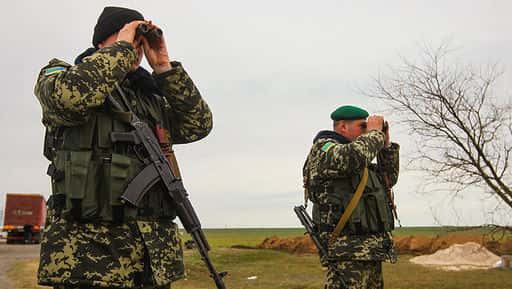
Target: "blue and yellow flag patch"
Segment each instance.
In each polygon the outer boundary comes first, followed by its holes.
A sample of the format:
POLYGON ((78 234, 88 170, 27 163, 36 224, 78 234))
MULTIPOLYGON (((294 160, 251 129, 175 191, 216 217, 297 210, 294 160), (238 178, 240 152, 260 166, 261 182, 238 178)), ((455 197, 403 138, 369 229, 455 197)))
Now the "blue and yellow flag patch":
POLYGON ((44 75, 46 76, 62 72, 63 72, 67 69, 65 67, 57 66, 56 67, 52 67, 47 69, 45 69, 44 75))
POLYGON ((328 142, 326 143, 322 146, 321 150, 327 153, 334 145, 334 143, 332 142, 328 142))

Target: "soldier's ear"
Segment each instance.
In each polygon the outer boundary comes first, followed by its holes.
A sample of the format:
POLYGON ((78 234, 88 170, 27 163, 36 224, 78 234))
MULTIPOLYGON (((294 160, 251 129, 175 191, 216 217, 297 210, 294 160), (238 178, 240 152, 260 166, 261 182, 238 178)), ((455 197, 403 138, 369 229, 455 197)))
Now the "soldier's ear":
POLYGON ((347 123, 348 122, 341 120, 337 120, 339 121, 335 121, 334 126, 334 131, 335 131, 341 134, 347 131, 348 130, 347 123))

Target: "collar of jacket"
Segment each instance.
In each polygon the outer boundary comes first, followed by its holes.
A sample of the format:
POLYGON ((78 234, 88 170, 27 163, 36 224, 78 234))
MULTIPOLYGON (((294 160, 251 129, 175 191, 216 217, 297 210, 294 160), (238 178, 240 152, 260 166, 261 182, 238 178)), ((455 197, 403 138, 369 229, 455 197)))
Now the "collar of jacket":
MULTIPOLYGON (((130 72, 126 75, 126 78, 129 82, 133 86, 141 89, 145 95, 162 94, 158 87, 152 75, 148 71, 143 68, 139 66, 139 67, 136 71, 130 72)), ((74 60, 75 65, 82 63, 83 59, 95 53, 99 49, 92 47, 90 47, 76 57, 75 62, 74 60)))
POLYGON ((315 137, 313 141, 313 143, 315 143, 320 139, 327 139, 325 138, 333 139, 342 144, 347 144, 351 142, 351 141, 334 131, 322 130, 324 131, 320 131, 315 137))

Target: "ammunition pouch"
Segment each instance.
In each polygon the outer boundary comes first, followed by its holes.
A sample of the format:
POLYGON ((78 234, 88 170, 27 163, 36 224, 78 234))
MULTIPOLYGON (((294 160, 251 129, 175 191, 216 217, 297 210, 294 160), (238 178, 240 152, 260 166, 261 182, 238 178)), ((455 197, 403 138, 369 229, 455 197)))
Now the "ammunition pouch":
MULTIPOLYGON (((374 170, 369 169, 369 174, 368 181, 358 204, 349 219, 342 232, 343 235, 358 235, 378 233, 392 231, 394 228, 394 221, 388 197, 385 188, 374 170)), ((310 195, 310 199, 313 203, 313 219, 321 231, 330 233, 339 221, 342 215, 352 198, 362 176, 358 175, 352 178, 342 178, 316 186, 308 188, 310 195)))
POLYGON ((112 135, 119 136, 127 135, 132 131, 126 120, 129 116, 99 110, 92 113, 87 122, 80 126, 62 128, 61 144, 56 148, 48 150, 53 151, 50 165, 46 173, 52 177, 52 206, 55 214, 81 221, 104 221, 117 223, 133 219, 164 219, 171 220, 176 217, 175 209, 169 196, 161 191, 158 184, 148 192, 138 208, 123 204, 120 198, 129 182, 143 169, 144 163, 137 153, 137 145, 129 142, 112 142, 112 135))

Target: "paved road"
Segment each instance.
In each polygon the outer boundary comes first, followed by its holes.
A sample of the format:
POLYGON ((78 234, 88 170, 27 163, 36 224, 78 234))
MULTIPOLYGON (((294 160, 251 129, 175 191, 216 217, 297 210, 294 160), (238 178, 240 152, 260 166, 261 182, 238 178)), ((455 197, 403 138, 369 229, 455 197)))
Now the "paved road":
POLYGON ((28 259, 35 259, 39 257, 39 245, 8 245, 3 242, 0 245, 0 289, 22 289, 20 288, 14 288, 8 279, 6 275, 7 270, 9 269, 13 262, 17 260, 28 259))

